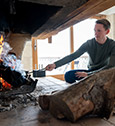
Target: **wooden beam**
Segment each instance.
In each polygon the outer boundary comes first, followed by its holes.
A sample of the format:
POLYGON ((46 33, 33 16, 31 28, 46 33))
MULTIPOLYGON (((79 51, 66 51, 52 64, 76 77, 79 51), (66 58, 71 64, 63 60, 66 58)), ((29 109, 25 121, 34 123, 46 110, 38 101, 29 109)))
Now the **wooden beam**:
POLYGON ((42 25, 39 29, 34 32, 33 36, 36 37, 39 35, 39 38, 42 34, 42 36, 55 29, 59 26, 61 26, 59 25, 65 22, 69 19, 68 14, 69 14, 75 10, 77 8, 78 8, 87 2, 87 0, 81 0, 83 1, 77 0, 71 0, 71 2, 69 1, 65 3, 67 4, 63 6, 65 7, 61 7, 57 13, 56 13, 46 21, 46 23, 42 25), (45 32, 42 32, 43 31, 45 32))
MULTIPOLYGON (((65 18, 59 22, 57 24, 57 21, 55 25, 54 23, 51 28, 51 25, 49 28, 45 29, 45 26, 47 25, 43 25, 39 30, 40 31, 36 31, 40 34, 37 37, 37 38, 44 39, 49 37, 55 34, 56 34, 61 31, 79 22, 88 18, 105 10, 115 5, 115 0, 90 0, 85 4, 84 4, 80 7, 69 13, 68 14, 67 16, 66 14, 66 18, 65 18), (42 31, 44 32, 41 32, 42 31)), ((53 21, 53 19, 51 19, 47 22, 45 23, 49 23, 49 26, 53 21)), ((57 17, 58 19, 58 16, 57 17)))
POLYGON ((51 35, 48 39, 48 43, 52 43, 52 37, 51 35))
POLYGON ((106 15, 104 15, 98 14, 100 15, 95 15, 89 18, 98 19, 106 19, 106 15))
POLYGON ((76 13, 76 16, 75 16, 63 25, 60 26, 60 28, 59 26, 57 30, 61 30, 66 28, 70 26, 71 25, 75 24, 81 21, 91 17, 92 16, 101 12, 115 5, 115 1, 113 0, 95 0, 97 1, 93 0, 89 0, 87 3, 76 10, 75 11, 74 13, 76 13))
MULTIPOLYGON (((70 29, 70 50, 72 54, 74 51, 74 41, 73 30, 73 26, 71 26, 70 29)), ((71 64, 71 69, 74 69, 74 61, 72 61, 71 64)))
POLYGON ((37 48, 37 41, 33 36, 32 39, 32 51, 33 65, 33 70, 38 69, 38 61, 37 48))

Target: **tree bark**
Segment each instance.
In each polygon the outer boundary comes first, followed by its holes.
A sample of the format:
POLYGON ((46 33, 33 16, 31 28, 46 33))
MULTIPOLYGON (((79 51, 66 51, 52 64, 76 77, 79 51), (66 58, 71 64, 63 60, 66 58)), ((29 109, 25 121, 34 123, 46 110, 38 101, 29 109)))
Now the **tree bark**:
POLYGON ((87 114, 91 114, 96 115, 100 117, 104 117, 108 119, 112 113, 114 105, 115 91, 115 68, 111 68, 111 69, 101 71, 90 76, 84 79, 77 83, 72 84, 72 85, 65 89, 55 93, 51 95, 45 95, 39 96, 39 104, 43 110, 49 110, 53 116, 59 119, 66 118, 73 122, 74 122, 80 118, 81 117, 87 114))

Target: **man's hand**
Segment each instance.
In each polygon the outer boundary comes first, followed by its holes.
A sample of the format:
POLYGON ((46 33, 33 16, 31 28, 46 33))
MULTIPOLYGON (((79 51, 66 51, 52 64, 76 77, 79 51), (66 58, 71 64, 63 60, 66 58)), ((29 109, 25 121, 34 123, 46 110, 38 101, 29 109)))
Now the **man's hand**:
POLYGON ((76 72, 75 75, 76 73, 76 77, 80 78, 81 77, 85 77, 89 75, 85 72, 76 72))
POLYGON ((53 63, 54 64, 50 64, 45 67, 46 70, 51 71, 57 66, 53 63))

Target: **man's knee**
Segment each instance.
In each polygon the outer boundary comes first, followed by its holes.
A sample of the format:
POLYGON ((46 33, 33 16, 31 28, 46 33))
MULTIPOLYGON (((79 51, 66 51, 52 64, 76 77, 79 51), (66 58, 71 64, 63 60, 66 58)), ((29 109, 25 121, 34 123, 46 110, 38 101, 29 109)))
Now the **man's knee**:
POLYGON ((73 76, 71 71, 69 71, 65 73, 65 81, 69 83, 74 83, 75 81, 74 77, 73 76))

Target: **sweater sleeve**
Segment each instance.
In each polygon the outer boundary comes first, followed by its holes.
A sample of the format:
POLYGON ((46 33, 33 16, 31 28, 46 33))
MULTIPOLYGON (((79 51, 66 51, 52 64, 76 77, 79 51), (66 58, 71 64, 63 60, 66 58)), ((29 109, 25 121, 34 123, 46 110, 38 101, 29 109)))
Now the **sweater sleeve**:
POLYGON ((54 62, 56 66, 56 68, 57 68, 70 62, 76 59, 81 56, 81 55, 87 51, 87 42, 83 44, 78 50, 71 54, 66 56, 63 58, 55 62, 54 62))

